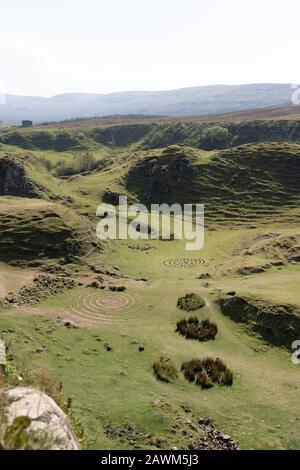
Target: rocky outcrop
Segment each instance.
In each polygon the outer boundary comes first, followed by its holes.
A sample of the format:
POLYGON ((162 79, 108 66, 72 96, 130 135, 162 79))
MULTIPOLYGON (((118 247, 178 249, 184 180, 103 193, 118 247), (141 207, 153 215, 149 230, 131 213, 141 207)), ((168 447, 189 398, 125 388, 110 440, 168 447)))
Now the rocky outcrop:
POLYGON ((274 345, 279 346, 283 346, 290 348, 293 341, 299 337, 300 325, 300 311, 294 306, 288 304, 284 305, 240 296, 221 296, 218 300, 221 310, 224 314, 230 317, 234 321, 240 323, 245 323, 250 330, 262 336, 265 340, 274 345))
POLYGON ((262 232, 254 236, 250 234, 244 237, 240 240, 233 253, 234 255, 241 254, 245 257, 247 257, 259 254, 274 261, 278 266, 281 261, 282 264, 287 263, 295 264, 300 262, 300 231, 294 231, 290 233, 262 232))
POLYGON ((127 203, 130 204, 134 204, 135 201, 130 197, 128 197, 128 195, 112 191, 109 189, 107 189, 103 194, 103 202, 113 205, 118 205, 119 203, 119 198, 122 197, 127 197, 127 203))
POLYGON ((5 195, 25 197, 38 197, 40 193, 40 188, 34 183, 29 179, 26 173, 24 165, 22 161, 16 157, 6 154, 0 154, 0 195, 5 195))
POLYGON ((189 192, 192 186, 195 175, 193 164, 196 159, 191 149, 182 149, 176 146, 170 146, 163 150, 159 155, 143 158, 131 167, 126 176, 126 186, 129 191, 137 195, 140 201, 146 204, 155 203, 159 204, 164 203, 172 204, 175 202, 190 202, 189 197, 189 192))
POLYGON ((86 220, 82 218, 72 211, 60 205, 39 199, 30 198, 8 197, 1 196, 0 199, 0 218, 1 222, 0 239, 0 259, 8 262, 22 260, 40 260, 46 258, 54 258, 84 255, 93 249, 93 235, 87 224, 86 220))
POLYGON ((239 445, 232 437, 217 430, 215 428, 213 424, 210 420, 200 419, 199 423, 202 427, 200 435, 198 439, 195 439, 189 442, 188 448, 193 451, 202 450, 239 450, 239 445))
POLYGON ((208 223, 213 222, 218 225, 239 224, 255 225, 258 221, 262 224, 278 223, 283 224, 291 223, 296 224, 300 219, 299 207, 300 145, 284 143, 265 143, 240 146, 233 149, 223 150, 208 158, 201 152, 194 149, 171 146, 163 150, 149 151, 146 155, 141 155, 139 161, 133 161, 125 178, 126 189, 133 194, 144 204, 156 203, 205 204, 205 218, 208 223))
POLYGON ((33 283, 30 285, 22 287, 18 293, 11 293, 6 296, 1 303, 1 307, 6 308, 20 306, 28 304, 30 305, 34 305, 50 296, 57 295, 67 289, 72 289, 76 285, 74 280, 66 276, 62 276, 42 274, 34 278, 33 283))
MULTIPOLYGON (((79 444, 75 434, 69 423, 66 415, 54 401, 54 400, 44 393, 36 389, 24 387, 16 387, 5 392, 7 403, 4 409, 5 418, 5 429, 2 433, 6 434, 6 438, 9 438, 9 429, 13 430, 23 417, 22 428, 22 432, 24 432, 24 440, 28 436, 32 435, 32 440, 35 446, 34 449, 42 448, 52 450, 80 450, 79 444)), ((12 438, 10 438, 10 445, 12 445, 12 438)), ((18 438, 20 442, 20 432, 18 438)))

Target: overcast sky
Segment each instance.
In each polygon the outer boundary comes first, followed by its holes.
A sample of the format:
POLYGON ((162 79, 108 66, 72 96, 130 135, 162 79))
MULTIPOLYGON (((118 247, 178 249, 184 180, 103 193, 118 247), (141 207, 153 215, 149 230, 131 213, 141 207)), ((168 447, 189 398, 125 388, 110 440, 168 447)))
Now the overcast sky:
POLYGON ((230 84, 268 82, 300 84, 299 47, 300 0, 77 0, 0 0, 0 92, 28 95, 48 96, 68 92, 89 92, 104 93, 128 90, 155 90, 221 83, 230 84))

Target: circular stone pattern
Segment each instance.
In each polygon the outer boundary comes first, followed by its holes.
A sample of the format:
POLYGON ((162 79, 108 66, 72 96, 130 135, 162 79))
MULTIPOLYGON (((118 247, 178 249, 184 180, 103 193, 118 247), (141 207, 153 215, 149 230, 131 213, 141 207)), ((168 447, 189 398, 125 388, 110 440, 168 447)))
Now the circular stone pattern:
POLYGON ((117 310, 127 308, 130 302, 130 300, 127 295, 121 294, 123 295, 108 295, 103 297, 99 299, 99 307, 104 309, 111 310, 117 310))
POLYGON ((145 303, 136 293, 130 294, 122 292, 118 293, 94 292, 96 293, 84 292, 72 297, 68 309, 64 309, 64 311, 68 316, 78 320, 82 320, 88 323, 92 323, 108 322, 106 323, 119 322, 134 321, 146 316, 152 317, 158 312, 157 309, 149 305, 145 305, 145 303))
POLYGON ((206 262, 202 259, 198 258, 177 258, 173 259, 169 259, 164 261, 163 263, 166 267, 173 268, 191 269, 205 263, 206 262))

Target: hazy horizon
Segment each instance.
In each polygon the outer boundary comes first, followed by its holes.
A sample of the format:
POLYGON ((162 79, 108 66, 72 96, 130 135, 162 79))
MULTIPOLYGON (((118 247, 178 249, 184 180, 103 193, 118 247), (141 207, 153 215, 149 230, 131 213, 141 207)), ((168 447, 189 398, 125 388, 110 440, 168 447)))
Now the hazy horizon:
POLYGON ((143 2, 136 0, 113 0, 109 2, 89 0, 83 3, 78 0, 56 0, 41 2, 34 0, 13 0, 1 6, 0 52, 1 58, 0 91, 11 95, 49 97, 65 93, 87 93, 104 94, 129 91, 161 91, 219 84, 234 85, 242 84, 275 83, 279 84, 300 83, 300 75, 297 58, 299 4, 296 0, 288 0, 284 3, 270 0, 246 2, 213 0, 209 1, 187 0, 184 4, 178 0, 143 2))
POLYGON ((145 89, 137 90, 131 89, 119 91, 118 90, 110 92, 95 92, 93 91, 79 92, 75 90, 71 91, 68 91, 49 96, 41 95, 29 95, 10 93, 1 93, 5 95, 24 97, 39 98, 51 99, 56 96, 65 95, 74 95, 78 94, 95 95, 106 95, 122 93, 149 93, 174 91, 182 89, 196 88, 201 87, 229 87, 264 85, 289 85, 293 86, 294 82, 277 82, 273 82, 257 83, 240 83, 236 84, 220 83, 215 83, 207 84, 203 85, 185 86, 179 88, 175 88, 169 89, 170 88, 162 89, 145 89))

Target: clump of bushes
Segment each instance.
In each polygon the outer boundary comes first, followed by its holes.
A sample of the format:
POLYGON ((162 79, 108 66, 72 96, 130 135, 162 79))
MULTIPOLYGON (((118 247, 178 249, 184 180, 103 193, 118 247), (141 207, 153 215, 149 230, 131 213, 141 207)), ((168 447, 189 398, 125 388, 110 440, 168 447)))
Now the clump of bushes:
POLYGON ((154 372, 158 380, 165 382, 173 382, 178 376, 177 370, 174 364, 171 359, 167 358, 168 357, 161 356, 158 361, 155 362, 153 366, 154 372))
POLYGON ((233 374, 231 370, 227 368, 224 362, 219 358, 214 359, 209 357, 202 359, 193 359, 187 362, 183 362, 181 369, 184 374, 185 378, 190 382, 196 381, 197 386, 198 384, 203 389, 207 389, 213 387, 214 384, 221 385, 231 386, 233 382, 233 374))
POLYGON ((215 337, 218 331, 217 325, 215 323, 211 322, 207 319, 203 320, 200 322, 198 318, 194 316, 187 319, 183 319, 178 322, 176 331, 180 334, 184 336, 188 339, 195 339, 201 341, 206 341, 215 339, 215 337))
POLYGON ((193 293, 189 293, 184 296, 179 298, 177 302, 177 306, 182 309, 188 311, 194 310, 202 308, 205 304, 204 299, 203 301, 202 297, 197 294, 193 293))
POLYGON ((230 134, 229 130, 225 127, 215 125, 210 127, 206 128, 203 132, 200 143, 200 148, 205 150, 224 149, 229 145, 230 141, 230 134))
POLYGON ((79 154, 75 155, 72 161, 66 162, 63 160, 58 161, 56 165, 56 175, 64 177, 65 176, 70 176, 91 171, 95 169, 99 163, 95 157, 89 153, 79 154))

